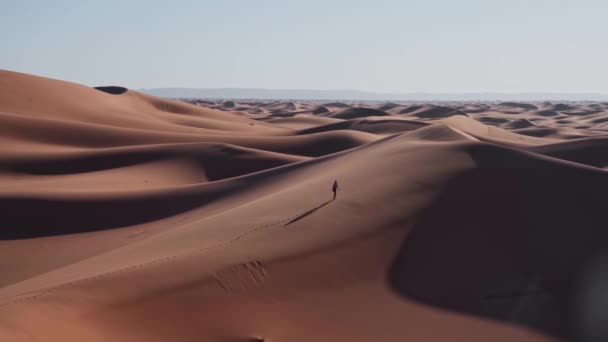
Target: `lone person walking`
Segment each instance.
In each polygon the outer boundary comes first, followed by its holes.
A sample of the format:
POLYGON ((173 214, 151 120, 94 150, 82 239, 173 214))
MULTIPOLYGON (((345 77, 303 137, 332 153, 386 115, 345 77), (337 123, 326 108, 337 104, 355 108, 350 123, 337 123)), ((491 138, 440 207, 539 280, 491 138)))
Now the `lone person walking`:
POLYGON ((340 189, 338 185, 337 180, 334 180, 333 187, 332 185, 333 196, 333 200, 335 200, 338 189, 339 191, 340 189))

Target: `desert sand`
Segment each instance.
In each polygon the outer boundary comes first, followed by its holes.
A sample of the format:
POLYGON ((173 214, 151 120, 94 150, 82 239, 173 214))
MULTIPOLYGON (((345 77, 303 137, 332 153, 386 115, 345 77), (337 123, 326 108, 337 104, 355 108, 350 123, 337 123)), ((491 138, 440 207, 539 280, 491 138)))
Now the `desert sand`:
POLYGON ((0 70, 0 273, 0 341, 555 341, 566 340, 587 323, 577 313, 587 310, 577 299, 588 295, 586 264, 608 246, 605 218, 608 210, 608 103, 349 103, 191 100, 187 102, 157 98, 120 87, 93 88, 78 84, 0 70), (337 179, 340 187, 336 200, 332 200, 331 184, 337 179))

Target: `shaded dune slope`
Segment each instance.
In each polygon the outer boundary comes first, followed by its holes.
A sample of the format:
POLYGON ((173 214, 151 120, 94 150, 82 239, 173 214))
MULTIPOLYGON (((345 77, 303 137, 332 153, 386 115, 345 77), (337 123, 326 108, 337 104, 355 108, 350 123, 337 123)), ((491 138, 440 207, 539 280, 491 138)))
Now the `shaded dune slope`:
POLYGON ((328 114, 327 116, 332 118, 347 119, 353 119, 365 117, 376 116, 386 116, 391 115, 383 111, 371 108, 359 107, 349 108, 339 111, 335 113, 328 114))
POLYGON ((372 117, 373 118, 356 119, 352 119, 306 129, 299 131, 299 134, 308 134, 340 130, 353 130, 377 134, 394 134, 417 129, 426 125, 421 122, 396 119, 387 119, 372 117))
POLYGON ((601 192, 608 190, 608 179, 603 171, 531 156, 525 153, 484 145, 471 145, 467 150, 477 167, 449 180, 434 203, 423 211, 412 232, 401 248, 390 273, 391 283, 398 292, 423 302, 465 312, 536 327, 555 336, 570 336, 572 325, 572 313, 580 309, 571 307, 578 295, 575 284, 580 280, 580 271, 590 259, 606 248, 603 211, 608 208, 601 199, 601 192), (432 253, 440 249, 442 253, 432 253))

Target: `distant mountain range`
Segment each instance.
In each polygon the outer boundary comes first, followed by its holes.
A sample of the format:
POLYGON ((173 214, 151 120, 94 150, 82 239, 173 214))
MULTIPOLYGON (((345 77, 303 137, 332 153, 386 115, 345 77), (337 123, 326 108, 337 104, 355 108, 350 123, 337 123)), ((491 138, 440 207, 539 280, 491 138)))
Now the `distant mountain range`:
POLYGON ((540 92, 528 93, 410 93, 381 93, 352 90, 333 90, 279 89, 244 88, 152 88, 138 90, 141 92, 156 96, 168 98, 191 98, 214 99, 250 99, 273 100, 348 100, 355 101, 360 100, 413 101, 608 101, 608 95, 597 93, 544 93, 540 92))

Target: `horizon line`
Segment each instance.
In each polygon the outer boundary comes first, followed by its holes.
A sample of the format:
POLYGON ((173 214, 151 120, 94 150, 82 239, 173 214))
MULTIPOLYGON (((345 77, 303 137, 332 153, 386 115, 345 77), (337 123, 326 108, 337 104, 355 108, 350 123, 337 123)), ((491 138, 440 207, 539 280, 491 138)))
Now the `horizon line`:
POLYGON ((442 91, 405 91, 401 92, 387 91, 379 91, 355 89, 342 89, 338 88, 334 89, 310 88, 276 88, 254 87, 194 87, 170 86, 168 87, 141 87, 133 89, 138 91, 143 90, 253 90, 276 91, 304 91, 327 92, 353 92, 368 93, 386 95, 416 95, 420 94, 431 95, 455 95, 478 94, 496 94, 519 95, 537 94, 566 95, 597 95, 608 96, 608 93, 595 91, 532 91, 466 91, 462 92, 442 91))

